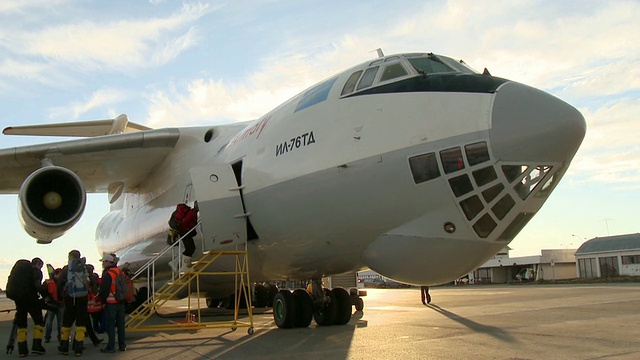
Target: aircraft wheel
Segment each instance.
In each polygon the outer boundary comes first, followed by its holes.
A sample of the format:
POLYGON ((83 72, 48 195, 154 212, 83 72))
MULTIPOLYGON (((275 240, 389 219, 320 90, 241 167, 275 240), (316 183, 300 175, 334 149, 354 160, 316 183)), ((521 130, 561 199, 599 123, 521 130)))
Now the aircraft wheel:
POLYGON ((356 301, 355 307, 356 311, 363 311, 364 307, 364 302, 362 298, 358 297, 356 301))
POLYGON ((267 294, 268 292, 267 301, 267 307, 273 307, 274 301, 274 299, 279 290, 277 286, 274 284, 269 284, 271 285, 267 285, 267 294))
POLYGON ((310 325, 313 315, 313 303, 310 294, 306 290, 302 289, 297 289, 293 291, 293 295, 296 301, 297 307, 297 312, 294 325, 296 327, 307 327, 310 325))
POLYGON ((328 326, 334 324, 338 307, 337 306, 337 300, 334 294, 331 290, 325 288, 323 291, 330 301, 322 307, 318 307, 314 309, 314 319, 319 326, 328 326))
POLYGON ((206 306, 209 308, 214 308, 218 307, 219 303, 220 303, 220 299, 206 298, 206 306))
POLYGON ((345 288, 338 287, 331 290, 331 292, 335 295, 336 301, 336 313, 334 323, 336 325, 344 325, 348 323, 351 317, 351 309, 352 311, 351 299, 349 293, 345 288))
POLYGON ((274 321, 279 328, 290 328, 295 325, 296 311, 296 301, 292 293, 288 290, 281 290, 275 295, 273 302, 273 311, 274 321))
POLYGON ((268 302, 269 292, 268 288, 264 285, 260 284, 256 284, 254 288, 255 297, 255 301, 254 306, 257 308, 263 308, 267 306, 268 302))
POLYGON ((254 332, 254 328, 252 327, 250 327, 247 332, 248 332, 249 335, 252 335, 254 332))

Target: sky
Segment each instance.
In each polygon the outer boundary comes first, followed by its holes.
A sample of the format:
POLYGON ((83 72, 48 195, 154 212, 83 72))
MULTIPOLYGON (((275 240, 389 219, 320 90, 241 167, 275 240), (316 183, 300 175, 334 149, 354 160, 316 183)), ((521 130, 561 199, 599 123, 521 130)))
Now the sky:
MULTIPOLYGON (((349 67, 374 58, 379 47, 387 54, 407 52, 432 52, 463 60, 475 69, 489 68, 491 74, 540 88, 579 108, 587 122, 587 135, 570 168, 545 205, 510 245, 512 256, 540 255, 540 249, 573 248, 594 237, 640 232, 640 151, 639 130, 640 100, 640 1, 480 1, 302 1, 169 1, 3 0, 0 4, 0 127, 113 118, 125 112, 130 120, 153 128, 221 124, 255 119, 315 83, 349 67)), ((9 270, 17 259, 38 256, 58 267, 64 266, 69 249, 78 249, 95 265, 100 257, 94 243, 95 225, 109 211, 106 194, 90 194, 84 216, 73 229, 49 245, 39 245, 23 231, 17 216, 17 195, 0 195, 2 242, 0 257, 0 288, 4 288, 9 270)), ((46 142, 58 139, 0 135, 0 149, 46 142)))

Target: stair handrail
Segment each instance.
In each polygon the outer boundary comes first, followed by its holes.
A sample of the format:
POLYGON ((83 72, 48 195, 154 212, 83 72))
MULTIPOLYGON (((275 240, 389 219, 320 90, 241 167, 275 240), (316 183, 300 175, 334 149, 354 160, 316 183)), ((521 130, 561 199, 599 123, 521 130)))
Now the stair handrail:
POLYGON ((177 239, 173 244, 168 245, 162 250, 152 258, 150 259, 134 273, 131 279, 134 280, 144 272, 148 270, 148 268, 152 265, 163 255, 169 251, 173 249, 176 244, 181 242, 184 237, 185 237, 197 228, 201 224, 202 220, 199 220, 195 226, 193 227, 182 236, 177 239))

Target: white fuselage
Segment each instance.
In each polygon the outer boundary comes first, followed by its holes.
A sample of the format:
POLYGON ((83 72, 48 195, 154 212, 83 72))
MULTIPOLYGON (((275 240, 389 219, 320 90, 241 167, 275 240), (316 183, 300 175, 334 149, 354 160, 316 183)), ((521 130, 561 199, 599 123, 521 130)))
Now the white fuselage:
MULTIPOLYGON (((181 128, 179 141, 172 152, 136 190, 125 193, 112 206, 112 210, 99 224, 96 237, 100 252, 114 251, 134 268, 141 265, 166 246, 167 220, 177 203, 197 201, 202 204, 200 214, 202 226, 196 239, 199 252, 217 246, 224 216, 238 222, 237 231, 246 235, 246 221, 250 222, 257 238, 247 240, 252 281, 291 279, 307 279, 370 268, 398 281, 416 284, 437 284, 452 280, 478 266, 506 246, 546 200, 547 188, 553 189, 577 149, 577 145, 555 151, 525 153, 539 140, 541 149, 553 148, 557 143, 545 143, 549 124, 540 125, 546 130, 519 134, 520 124, 510 125, 509 120, 530 122, 545 114, 544 105, 551 102, 553 115, 572 117, 578 144, 584 135, 584 120, 575 109, 548 95, 516 83, 504 80, 493 92, 443 91, 391 91, 354 96, 341 96, 342 85, 356 68, 338 75, 325 100, 296 111, 303 93, 253 122, 226 126, 181 128), (207 190, 203 174, 213 174, 226 166, 232 175, 232 164, 236 164, 236 181, 242 196, 207 190), (439 175, 423 182, 417 181, 409 160, 424 154, 435 154, 439 175), (450 172, 442 151, 459 147, 462 151, 457 169, 450 172), (523 198, 518 192, 536 168, 547 169, 523 198), (470 144, 486 144, 488 158, 479 163, 472 159, 470 144), (535 112, 525 108, 526 114, 519 114, 518 101, 526 102, 533 98, 535 112), (522 173, 516 178, 509 178, 503 166, 520 167, 522 173), (243 207, 244 217, 235 216, 238 205, 243 207), (454 224, 454 232, 445 231, 445 224, 454 224), (208 130, 214 133, 209 141, 205 141, 208 130)), ((221 280, 209 283, 211 294, 221 280)))

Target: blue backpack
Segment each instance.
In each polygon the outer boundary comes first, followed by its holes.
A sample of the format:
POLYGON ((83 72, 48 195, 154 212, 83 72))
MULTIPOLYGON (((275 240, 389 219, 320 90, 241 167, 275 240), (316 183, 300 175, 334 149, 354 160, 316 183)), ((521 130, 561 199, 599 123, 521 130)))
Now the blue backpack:
POLYGON ((84 258, 80 259, 72 259, 69 261, 68 268, 67 281, 65 285, 65 290, 67 295, 74 298, 79 297, 87 296, 89 288, 88 283, 88 275, 85 264, 84 258))

